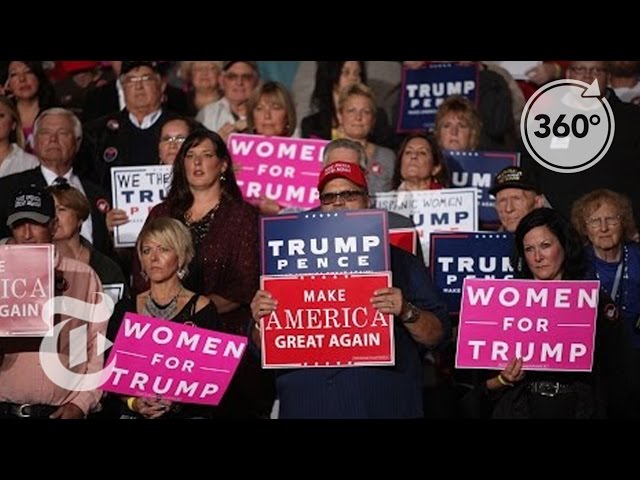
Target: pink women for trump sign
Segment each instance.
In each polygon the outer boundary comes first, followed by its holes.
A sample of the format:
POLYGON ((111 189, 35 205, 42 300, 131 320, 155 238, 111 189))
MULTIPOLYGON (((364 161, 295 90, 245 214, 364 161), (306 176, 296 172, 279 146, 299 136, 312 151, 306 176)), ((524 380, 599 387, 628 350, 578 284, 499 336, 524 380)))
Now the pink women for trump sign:
POLYGON ((523 358, 523 368, 529 370, 591 371, 593 364, 594 344, 599 291, 599 281, 555 281, 479 279, 465 278, 463 285, 462 300, 456 358, 456 368, 474 368, 503 369, 511 359, 523 358))
POLYGON ((229 138, 229 151, 237 168, 236 178, 245 199, 253 203, 263 197, 276 201, 281 206, 290 208, 309 209, 319 205, 319 194, 317 188, 319 174, 322 168, 322 158, 324 147, 330 142, 323 140, 241 134, 232 134, 229 138))
POLYGON ((110 373, 101 386, 103 390, 129 396, 160 397, 177 402, 203 404, 215 406, 219 404, 235 372, 247 345, 247 338, 130 313, 126 313, 112 349, 105 370, 110 373))

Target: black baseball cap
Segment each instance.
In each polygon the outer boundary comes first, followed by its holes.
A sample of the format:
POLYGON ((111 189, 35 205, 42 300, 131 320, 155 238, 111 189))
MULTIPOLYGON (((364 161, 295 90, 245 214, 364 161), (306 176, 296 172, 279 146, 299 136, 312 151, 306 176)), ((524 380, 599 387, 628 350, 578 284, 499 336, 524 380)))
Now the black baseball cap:
POLYGON ((245 63, 252 67, 253 68, 255 72, 259 74, 259 68, 257 62, 253 61, 224 61, 223 64, 223 71, 227 71, 233 64, 240 62, 245 63))
POLYGON ((53 198, 50 193, 34 186, 19 189, 12 197, 8 206, 7 226, 11 228, 13 224, 20 220, 30 220, 40 224, 46 224, 55 217, 55 206, 53 198))
POLYGON ((162 70, 161 70, 159 62, 153 61, 123 61, 121 69, 121 76, 136 68, 142 67, 144 66, 148 67, 157 73, 162 75, 162 70))
POLYGON ((501 190, 508 188, 514 188, 532 191, 539 193, 539 189, 535 181, 530 174, 519 167, 511 166, 503 169, 495 176, 493 186, 490 188, 489 193, 494 196, 501 190))

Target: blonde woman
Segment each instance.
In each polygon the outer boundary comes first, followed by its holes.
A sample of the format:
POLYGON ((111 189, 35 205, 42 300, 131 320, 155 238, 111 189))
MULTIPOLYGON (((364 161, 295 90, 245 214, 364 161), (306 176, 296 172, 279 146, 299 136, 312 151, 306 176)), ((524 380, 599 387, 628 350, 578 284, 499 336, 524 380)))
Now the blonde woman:
POLYGON ((221 99, 223 95, 220 79, 222 71, 222 61, 182 61, 177 75, 183 80, 187 93, 187 97, 188 103, 186 115, 190 117, 195 117, 202 108, 221 99))
MULTIPOLYGON (((135 310, 142 315, 209 329, 218 329, 218 314, 214 304, 205 296, 189 290, 183 285, 182 280, 188 274, 188 266, 194 256, 194 249, 189 231, 180 221, 169 217, 160 217, 149 221, 139 235, 136 248, 143 275, 148 279, 149 288, 135 298, 135 310)), ((128 397, 121 400, 126 407, 123 417, 152 419, 161 418, 210 418, 213 414, 213 407, 188 404, 181 404, 165 399, 153 397, 128 397)))

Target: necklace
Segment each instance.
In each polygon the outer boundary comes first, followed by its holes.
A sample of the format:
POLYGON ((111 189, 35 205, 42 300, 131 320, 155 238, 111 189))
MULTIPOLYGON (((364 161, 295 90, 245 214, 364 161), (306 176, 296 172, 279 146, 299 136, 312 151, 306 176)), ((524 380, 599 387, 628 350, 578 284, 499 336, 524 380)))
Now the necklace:
POLYGON ((150 291, 143 307, 143 313, 155 318, 168 319, 172 319, 179 312, 177 311, 178 305, 178 299, 183 290, 183 286, 181 286, 175 296, 166 304, 162 305, 157 303, 152 297, 151 293, 150 291))
POLYGON ((219 202, 200 219, 194 221, 190 212, 185 212, 184 217, 184 222, 191 232, 195 248, 198 249, 205 237, 209 231, 210 225, 219 207, 221 202, 219 202))

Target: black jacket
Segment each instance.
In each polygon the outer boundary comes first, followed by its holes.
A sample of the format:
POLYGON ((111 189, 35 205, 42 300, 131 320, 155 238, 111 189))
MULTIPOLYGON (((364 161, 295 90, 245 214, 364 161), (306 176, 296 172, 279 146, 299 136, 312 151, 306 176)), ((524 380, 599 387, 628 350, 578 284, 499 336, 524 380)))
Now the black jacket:
POLYGON ((152 126, 144 130, 138 128, 129 120, 129 113, 126 109, 107 115, 83 125, 84 134, 82 144, 74 164, 74 170, 80 175, 84 175, 111 195, 111 167, 118 166, 155 165, 159 164, 159 156, 158 147, 161 127, 167 119, 174 117, 175 113, 163 109, 162 114, 152 126))
MULTIPOLYGON (((110 198, 100 187, 80 175, 80 180, 91 207, 91 215, 93 234, 93 246, 99 251, 109 256, 112 254, 112 243, 106 226, 105 215, 111 205, 110 198)), ((32 186, 43 188, 48 187, 39 166, 33 169, 7 176, 0 179, 0 238, 11 236, 11 231, 6 224, 9 204, 15 192, 21 188, 32 186)))
MULTIPOLYGON (((303 118, 301 124, 301 134, 303 138, 317 138, 331 140, 331 128, 332 123, 331 114, 328 110, 323 110, 303 118)), ((383 109, 378 108, 376 114, 376 120, 373 128, 369 136, 368 140, 378 145, 390 148, 394 148, 393 137, 393 131, 389 125, 389 121, 386 113, 383 109)))
MULTIPOLYGON (((88 122, 113 113, 120 111, 119 98, 115 79, 102 86, 92 90, 86 95, 82 121, 88 122)), ((177 87, 167 84, 162 105, 164 109, 171 110, 182 115, 188 115, 188 104, 187 95, 177 87)))

